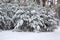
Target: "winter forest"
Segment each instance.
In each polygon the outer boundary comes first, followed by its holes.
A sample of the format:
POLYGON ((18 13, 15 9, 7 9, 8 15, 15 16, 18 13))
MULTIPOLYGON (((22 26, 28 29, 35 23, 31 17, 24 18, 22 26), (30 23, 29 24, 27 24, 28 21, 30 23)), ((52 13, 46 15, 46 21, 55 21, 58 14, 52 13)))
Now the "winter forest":
POLYGON ((54 30, 58 28, 59 22, 59 8, 57 6, 58 4, 55 0, 55 2, 51 0, 0 0, 0 30, 3 31, 12 30, 14 33, 14 31, 19 32, 54 32, 54 30))

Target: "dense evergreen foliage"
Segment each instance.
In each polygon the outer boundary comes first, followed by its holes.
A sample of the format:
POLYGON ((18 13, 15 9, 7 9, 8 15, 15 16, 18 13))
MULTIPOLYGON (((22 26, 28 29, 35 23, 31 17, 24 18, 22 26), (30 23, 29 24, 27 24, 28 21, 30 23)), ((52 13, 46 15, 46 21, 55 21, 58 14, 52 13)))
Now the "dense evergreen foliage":
POLYGON ((1 5, 0 3, 0 29, 5 30, 9 30, 14 29, 14 31, 31 31, 29 32, 33 31, 37 32, 35 31, 40 32, 47 32, 54 31, 55 28, 56 30, 57 23, 57 19, 55 18, 55 14, 56 14, 54 10, 50 8, 43 7, 39 6, 31 6, 33 5, 27 6, 21 6, 9 3, 5 4, 6 3, 2 3, 1 5))

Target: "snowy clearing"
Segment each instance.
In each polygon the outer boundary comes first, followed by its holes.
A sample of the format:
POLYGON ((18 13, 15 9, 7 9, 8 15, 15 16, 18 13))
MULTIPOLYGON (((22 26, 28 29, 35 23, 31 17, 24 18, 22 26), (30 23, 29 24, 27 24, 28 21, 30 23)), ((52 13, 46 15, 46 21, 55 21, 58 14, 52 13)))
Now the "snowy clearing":
POLYGON ((43 32, 39 33, 27 32, 18 32, 6 31, 2 31, 4 32, 0 32, 0 40, 60 40, 60 32, 44 32, 46 33, 43 32))
POLYGON ((59 28, 54 31, 56 32, 39 32, 41 33, 33 32, 12 32, 12 30, 8 31, 3 31, 1 32, 0 30, 0 40, 60 40, 60 26, 56 26, 59 28))

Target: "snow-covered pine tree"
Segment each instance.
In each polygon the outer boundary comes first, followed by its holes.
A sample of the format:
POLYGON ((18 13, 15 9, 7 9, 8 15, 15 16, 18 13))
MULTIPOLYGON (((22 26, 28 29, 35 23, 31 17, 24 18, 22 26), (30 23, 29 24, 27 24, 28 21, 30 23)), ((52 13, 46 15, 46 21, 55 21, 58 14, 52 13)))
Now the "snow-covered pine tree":
MULTIPOLYGON (((18 12, 21 15, 19 16, 23 20, 27 21, 27 25, 26 25, 26 28, 24 28, 25 30, 29 31, 30 30, 31 31, 32 30, 32 31, 42 31, 43 32, 53 31, 56 28, 57 25, 57 21, 56 18, 54 16, 55 16, 55 11, 52 9, 51 8, 48 8, 48 9, 46 7, 42 7, 42 8, 36 9, 36 8, 31 9, 32 7, 28 7, 28 8, 26 8, 26 9, 24 8, 24 9, 22 8, 23 10, 20 11, 24 11, 21 13, 21 12, 18 12), (28 27, 30 27, 28 28, 28 27), (25 10, 24 9, 25 9, 25 10), (37 10, 37 11, 36 11, 37 10), (28 25, 28 26, 27 26, 28 25), (33 29, 33 30, 32 29, 33 29)), ((23 27, 21 26, 21 27, 23 27)), ((19 22, 18 22, 19 23, 19 22)), ((18 24, 17 24, 18 25, 18 24)), ((22 24, 23 25, 23 24, 22 24)))

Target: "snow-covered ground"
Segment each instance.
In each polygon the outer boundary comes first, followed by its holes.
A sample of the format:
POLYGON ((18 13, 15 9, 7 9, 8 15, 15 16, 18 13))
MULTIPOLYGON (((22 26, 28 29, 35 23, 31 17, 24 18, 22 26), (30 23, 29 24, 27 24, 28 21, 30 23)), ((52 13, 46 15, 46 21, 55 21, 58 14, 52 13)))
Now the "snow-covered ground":
POLYGON ((56 32, 39 32, 41 33, 33 32, 12 32, 11 30, 9 31, 4 31, 0 32, 0 40, 60 40, 60 26, 56 26, 59 28, 54 31, 56 32))
POLYGON ((40 33, 28 32, 18 32, 6 31, 2 31, 4 32, 0 32, 0 40, 60 40, 60 32, 44 32, 46 33, 42 32, 40 33))
POLYGON ((56 26, 59 28, 54 31, 56 32, 39 32, 41 33, 33 32, 12 32, 12 30, 8 31, 4 31, 0 32, 0 40, 60 40, 60 26, 56 26))

